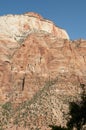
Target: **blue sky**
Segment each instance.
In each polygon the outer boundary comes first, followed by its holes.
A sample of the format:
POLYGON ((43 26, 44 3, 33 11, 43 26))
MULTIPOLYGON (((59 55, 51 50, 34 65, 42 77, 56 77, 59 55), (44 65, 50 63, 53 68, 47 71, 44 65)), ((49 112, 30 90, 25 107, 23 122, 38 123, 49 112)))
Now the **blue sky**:
POLYGON ((35 12, 40 14, 45 18, 51 20, 58 26, 65 29, 68 33, 70 37, 70 39, 74 40, 75 39, 79 39, 81 38, 86 39, 86 0, 0 0, 0 15, 13 14, 21 14, 27 12, 35 12))

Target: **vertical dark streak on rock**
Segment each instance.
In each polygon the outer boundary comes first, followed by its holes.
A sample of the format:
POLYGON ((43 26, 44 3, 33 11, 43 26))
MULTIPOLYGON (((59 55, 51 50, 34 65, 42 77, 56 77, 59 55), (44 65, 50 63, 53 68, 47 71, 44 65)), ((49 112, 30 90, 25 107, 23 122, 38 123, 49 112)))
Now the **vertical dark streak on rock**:
POLYGON ((22 82, 22 92, 24 90, 25 80, 25 75, 22 82))

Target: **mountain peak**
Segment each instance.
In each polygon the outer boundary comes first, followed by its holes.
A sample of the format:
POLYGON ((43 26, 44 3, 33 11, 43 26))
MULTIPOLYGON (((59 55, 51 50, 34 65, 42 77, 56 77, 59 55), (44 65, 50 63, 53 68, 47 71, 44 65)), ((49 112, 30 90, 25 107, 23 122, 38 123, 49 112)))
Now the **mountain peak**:
POLYGON ((17 40, 21 39, 21 36, 22 38, 24 34, 27 35, 28 35, 34 32, 38 32, 43 31, 47 33, 51 34, 57 37, 58 38, 65 39, 69 39, 69 37, 67 33, 64 29, 58 28, 60 27, 55 26, 53 22, 42 18, 42 16, 36 13, 32 12, 28 13, 30 12, 20 15, 13 15, 1 16, 0 19, 0 33, 1 35, 5 35, 5 38, 7 34, 7 36, 17 40))
POLYGON ((43 17, 37 13, 33 12, 27 12, 24 14, 30 17, 31 15, 31 17, 35 17, 41 19, 43 19, 43 17))

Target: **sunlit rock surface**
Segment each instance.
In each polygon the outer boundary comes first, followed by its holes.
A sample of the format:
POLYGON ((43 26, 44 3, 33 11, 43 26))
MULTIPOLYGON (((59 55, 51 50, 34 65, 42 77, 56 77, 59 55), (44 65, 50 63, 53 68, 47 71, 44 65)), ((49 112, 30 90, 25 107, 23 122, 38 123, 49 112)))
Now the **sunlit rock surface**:
MULTIPOLYGON (((70 41, 67 32, 62 29, 55 26, 51 21, 43 19, 43 17, 37 14, 32 12, 33 13, 26 13, 23 15, 9 15, 0 17, 0 104, 3 104, 7 102, 11 102, 13 106, 12 111, 13 113, 8 120, 9 123, 4 125, 3 128, 7 127, 6 130, 38 130, 36 129, 43 130, 50 130, 49 125, 55 124, 56 125, 66 126, 67 119, 69 107, 69 101, 75 101, 80 100, 80 95, 82 92, 81 84, 86 84, 86 41, 82 39, 73 41, 70 41), (20 109, 17 109, 20 103, 20 109), (13 112, 13 109, 17 110, 13 112), (26 122, 26 128, 24 127, 26 122), (14 121, 17 120, 17 123, 14 121)), ((3 115, 0 115, 2 117, 0 120, 2 123, 3 115)), ((2 111, 1 106, 0 111, 2 111)))

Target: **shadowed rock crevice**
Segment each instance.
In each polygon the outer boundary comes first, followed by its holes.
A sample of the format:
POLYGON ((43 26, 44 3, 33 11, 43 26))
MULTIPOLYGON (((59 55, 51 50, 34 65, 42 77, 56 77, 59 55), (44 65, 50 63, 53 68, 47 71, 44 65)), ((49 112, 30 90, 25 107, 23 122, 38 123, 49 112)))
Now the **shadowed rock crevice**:
MULTIPOLYGON (((69 118, 68 111, 69 113, 69 102, 75 101, 76 102, 81 100, 82 86, 81 88, 80 84, 86 84, 86 41, 82 39, 71 41, 66 31, 65 30, 55 26, 53 22, 43 19, 40 15, 33 13, 27 13, 20 15, 9 15, 0 17, 0 106, 0 113, 3 120, 3 115, 1 113, 3 104, 5 104, 5 107, 9 107, 12 103, 12 111, 8 112, 8 108, 6 111, 6 114, 12 114, 4 118, 4 122, 7 118, 7 124, 5 124, 4 128, 7 127, 6 130, 36 130, 36 129, 43 130, 50 130, 49 125, 56 125, 60 126, 65 127, 67 122, 69 118), (9 116, 9 121, 8 119, 9 116)), ((3 125, 3 121, 1 119, 2 123, 3 125)))

